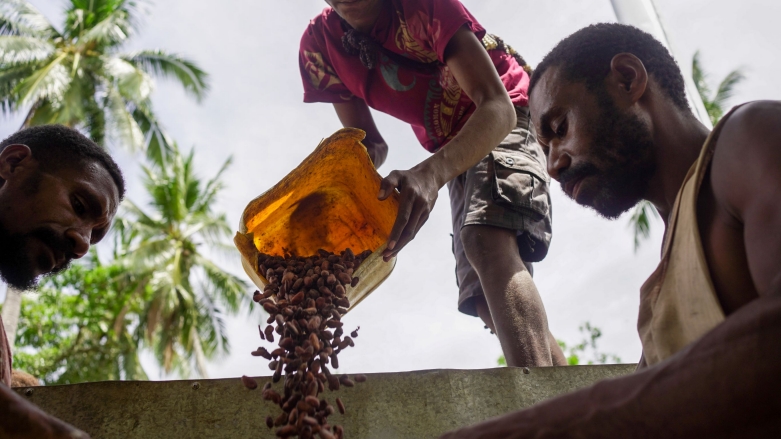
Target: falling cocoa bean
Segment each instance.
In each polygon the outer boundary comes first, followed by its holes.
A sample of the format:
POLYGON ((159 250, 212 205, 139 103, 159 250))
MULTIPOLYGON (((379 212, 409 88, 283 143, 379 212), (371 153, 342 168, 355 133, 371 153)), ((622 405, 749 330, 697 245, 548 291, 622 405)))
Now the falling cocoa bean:
POLYGON ((340 398, 336 398, 336 403, 340 414, 344 415, 345 413, 345 407, 341 399, 340 398))
POLYGON ((258 386, 256 380, 252 378, 245 375, 244 374, 241 378, 242 383, 247 389, 251 390, 255 390, 258 386))

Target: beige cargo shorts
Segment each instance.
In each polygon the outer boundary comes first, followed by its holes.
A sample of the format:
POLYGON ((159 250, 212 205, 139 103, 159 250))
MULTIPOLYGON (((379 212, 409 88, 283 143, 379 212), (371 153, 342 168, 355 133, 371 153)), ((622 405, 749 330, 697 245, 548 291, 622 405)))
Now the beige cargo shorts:
POLYGON ((448 183, 451 206, 453 230, 453 251, 456 261, 456 278, 459 289, 458 310, 466 314, 477 316, 474 299, 484 294, 477 274, 467 259, 460 237, 460 230, 466 225, 488 225, 515 230, 520 256, 532 273, 531 263, 542 261, 547 254, 552 235, 551 218, 550 178, 546 170, 546 159, 531 129, 528 107, 516 107, 517 125, 499 146, 476 165, 448 183))

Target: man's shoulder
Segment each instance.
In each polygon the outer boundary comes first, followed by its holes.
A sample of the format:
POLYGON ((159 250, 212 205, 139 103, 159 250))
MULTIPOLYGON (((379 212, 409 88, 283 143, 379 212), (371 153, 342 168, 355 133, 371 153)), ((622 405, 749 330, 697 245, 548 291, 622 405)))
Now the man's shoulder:
POLYGON ((726 202, 733 208, 745 200, 751 198, 751 194, 759 190, 765 185, 773 185, 781 182, 781 101, 755 101, 736 108, 723 122, 715 145, 712 166, 712 180, 716 197, 726 202))
POLYGON ((781 143, 781 101, 764 100, 747 103, 735 109, 723 123, 717 142, 717 149, 728 150, 736 148, 743 150, 760 147, 773 140, 781 143))

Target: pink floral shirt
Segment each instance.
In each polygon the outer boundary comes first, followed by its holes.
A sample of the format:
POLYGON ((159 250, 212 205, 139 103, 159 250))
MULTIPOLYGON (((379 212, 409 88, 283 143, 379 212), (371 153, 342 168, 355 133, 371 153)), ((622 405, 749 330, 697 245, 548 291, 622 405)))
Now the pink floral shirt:
MULTIPOLYGON (((435 152, 458 133, 475 109, 475 105, 461 88, 444 62, 444 52, 449 41, 460 28, 465 26, 482 39, 486 31, 458 0, 386 0, 386 7, 369 35, 383 47, 376 67, 370 70, 361 63, 359 57, 347 54, 341 40, 345 30, 338 14, 329 7, 311 21, 301 40, 299 58, 300 70, 304 86, 304 102, 338 103, 361 98, 372 108, 384 112, 410 124, 421 144, 430 152, 435 152), (415 62, 397 62, 401 56, 415 62), (417 65, 434 67, 421 69, 417 65)), ((490 50, 489 54, 515 106, 528 106, 529 75, 505 50, 490 50)))

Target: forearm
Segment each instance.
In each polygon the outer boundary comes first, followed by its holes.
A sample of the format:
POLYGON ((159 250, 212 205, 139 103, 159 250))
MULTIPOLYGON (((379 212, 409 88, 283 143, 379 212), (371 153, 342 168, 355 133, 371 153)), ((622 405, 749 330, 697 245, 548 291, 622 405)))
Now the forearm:
POLYGON ((778 396, 781 382, 778 366, 781 360, 781 296, 777 294, 756 301, 737 312, 726 321, 690 347, 663 363, 630 376, 602 382, 592 387, 545 402, 530 409, 501 417, 445 437, 481 439, 502 438, 606 437, 679 438, 704 437, 761 437, 781 433, 781 400, 778 396))
POLYGON ((431 174, 440 188, 450 181, 476 164, 494 149, 516 125, 517 121, 516 115, 509 97, 504 93, 480 104, 461 130, 449 143, 415 167, 424 169, 431 174))
POLYGON ((379 169, 386 160, 388 152, 388 147, 384 140, 380 136, 378 140, 371 140, 367 137, 362 143, 366 146, 367 152, 372 160, 375 168, 379 169))
POLYGON ((53 418, 20 396, 7 386, 0 384, 0 438, 48 438, 74 430, 66 424, 53 418))

